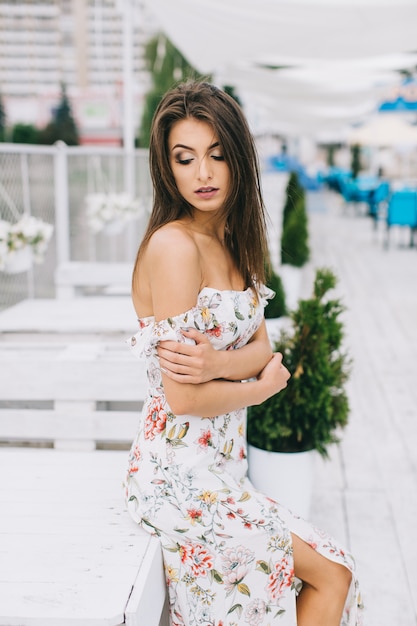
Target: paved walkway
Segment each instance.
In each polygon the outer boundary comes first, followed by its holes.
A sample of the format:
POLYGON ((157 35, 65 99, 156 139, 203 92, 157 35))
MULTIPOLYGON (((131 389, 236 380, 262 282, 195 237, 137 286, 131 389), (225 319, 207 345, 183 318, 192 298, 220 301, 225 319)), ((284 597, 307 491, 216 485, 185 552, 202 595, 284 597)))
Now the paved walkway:
POLYGON ((328 266, 334 270, 339 279, 337 290, 346 306, 346 343, 353 361, 353 370, 349 385, 351 411, 349 424, 343 433, 341 445, 333 448, 330 461, 317 460, 317 479, 312 520, 345 542, 355 555, 367 613, 366 626, 414 626, 417 622, 417 249, 406 248, 410 233, 393 231, 389 250, 383 248, 383 224, 375 231, 370 219, 343 205, 339 196, 330 191, 309 195, 309 225, 313 258, 306 272, 304 288, 309 292, 316 267, 328 266))

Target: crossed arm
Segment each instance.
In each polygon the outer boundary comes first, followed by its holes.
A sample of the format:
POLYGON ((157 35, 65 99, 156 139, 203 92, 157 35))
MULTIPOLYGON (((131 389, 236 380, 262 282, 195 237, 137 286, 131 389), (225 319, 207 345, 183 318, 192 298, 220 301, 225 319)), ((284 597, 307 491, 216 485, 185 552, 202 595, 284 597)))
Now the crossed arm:
POLYGON ((166 375, 177 382, 182 383, 200 384, 215 379, 223 379, 233 381, 239 381, 257 376, 272 357, 272 351, 265 327, 264 321, 261 326, 245 346, 236 350, 218 350, 214 349, 208 337, 194 329, 183 330, 184 336, 194 341, 195 345, 170 341, 160 342, 158 349, 161 367, 166 375))
POLYGON ((247 344, 239 349, 227 351, 214 349, 208 337, 194 329, 183 330, 184 336, 194 340, 195 345, 170 341, 161 342, 158 347, 158 353, 163 374, 165 390, 171 407, 175 413, 197 415, 207 417, 235 410, 239 408, 260 403, 286 386, 290 374, 283 364, 281 354, 273 354, 266 330, 265 321, 247 344), (239 381, 254 378, 251 382, 240 383, 239 381))

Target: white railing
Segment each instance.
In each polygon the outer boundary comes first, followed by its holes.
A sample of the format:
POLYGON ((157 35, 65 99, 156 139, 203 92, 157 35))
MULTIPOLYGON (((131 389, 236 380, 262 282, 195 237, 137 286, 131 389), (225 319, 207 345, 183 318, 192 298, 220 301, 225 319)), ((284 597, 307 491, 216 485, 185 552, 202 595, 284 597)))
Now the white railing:
POLYGON ((8 275, 0 271, 0 309, 28 297, 54 297, 54 272, 57 265, 70 261, 132 262, 147 221, 147 213, 143 212, 140 218, 127 223, 121 233, 109 237, 101 232, 93 233, 87 220, 85 198, 90 193, 127 193, 141 200, 143 206, 150 207, 152 191, 148 167, 148 154, 146 150, 136 150, 130 153, 118 148, 88 147, 68 147, 62 141, 52 146, 44 146, 0 143, 0 219, 16 222, 16 208, 19 213, 32 215, 54 225, 54 235, 49 247, 44 263, 25 273, 8 275))

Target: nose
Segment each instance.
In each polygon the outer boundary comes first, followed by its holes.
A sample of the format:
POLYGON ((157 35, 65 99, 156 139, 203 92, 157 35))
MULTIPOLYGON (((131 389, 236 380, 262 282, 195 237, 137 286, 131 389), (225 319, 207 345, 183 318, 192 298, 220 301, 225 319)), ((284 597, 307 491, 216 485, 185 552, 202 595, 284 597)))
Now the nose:
POLYGON ((212 172, 210 159, 206 156, 204 156, 201 160, 199 166, 199 178, 201 181, 205 181, 211 179, 212 177, 212 172))

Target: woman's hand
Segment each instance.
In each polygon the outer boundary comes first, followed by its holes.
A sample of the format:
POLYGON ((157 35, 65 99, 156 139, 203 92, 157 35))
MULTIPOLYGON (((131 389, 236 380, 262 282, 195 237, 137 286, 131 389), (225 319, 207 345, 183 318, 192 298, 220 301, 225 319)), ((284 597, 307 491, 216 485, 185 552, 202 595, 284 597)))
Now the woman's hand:
POLYGON ((195 344, 183 343, 172 341, 164 341, 159 343, 157 350, 162 371, 171 379, 181 383, 198 384, 221 378, 221 360, 223 355, 213 347, 208 337, 194 329, 182 329, 185 338, 194 340, 195 344))
POLYGON ((158 347, 158 353, 162 370, 166 376, 179 383, 199 384, 220 379, 234 381, 247 380, 258 376, 272 356, 271 344, 266 329, 264 321, 246 345, 234 350, 216 350, 206 335, 192 328, 182 330, 184 337, 191 341, 184 343, 172 341, 161 342, 158 347))
POLYGON ((258 381, 262 384, 264 393, 267 394, 264 399, 266 399, 279 392, 287 386, 287 382, 291 375, 287 368, 283 365, 282 360, 283 357, 281 353, 274 353, 271 359, 258 376, 258 381))

